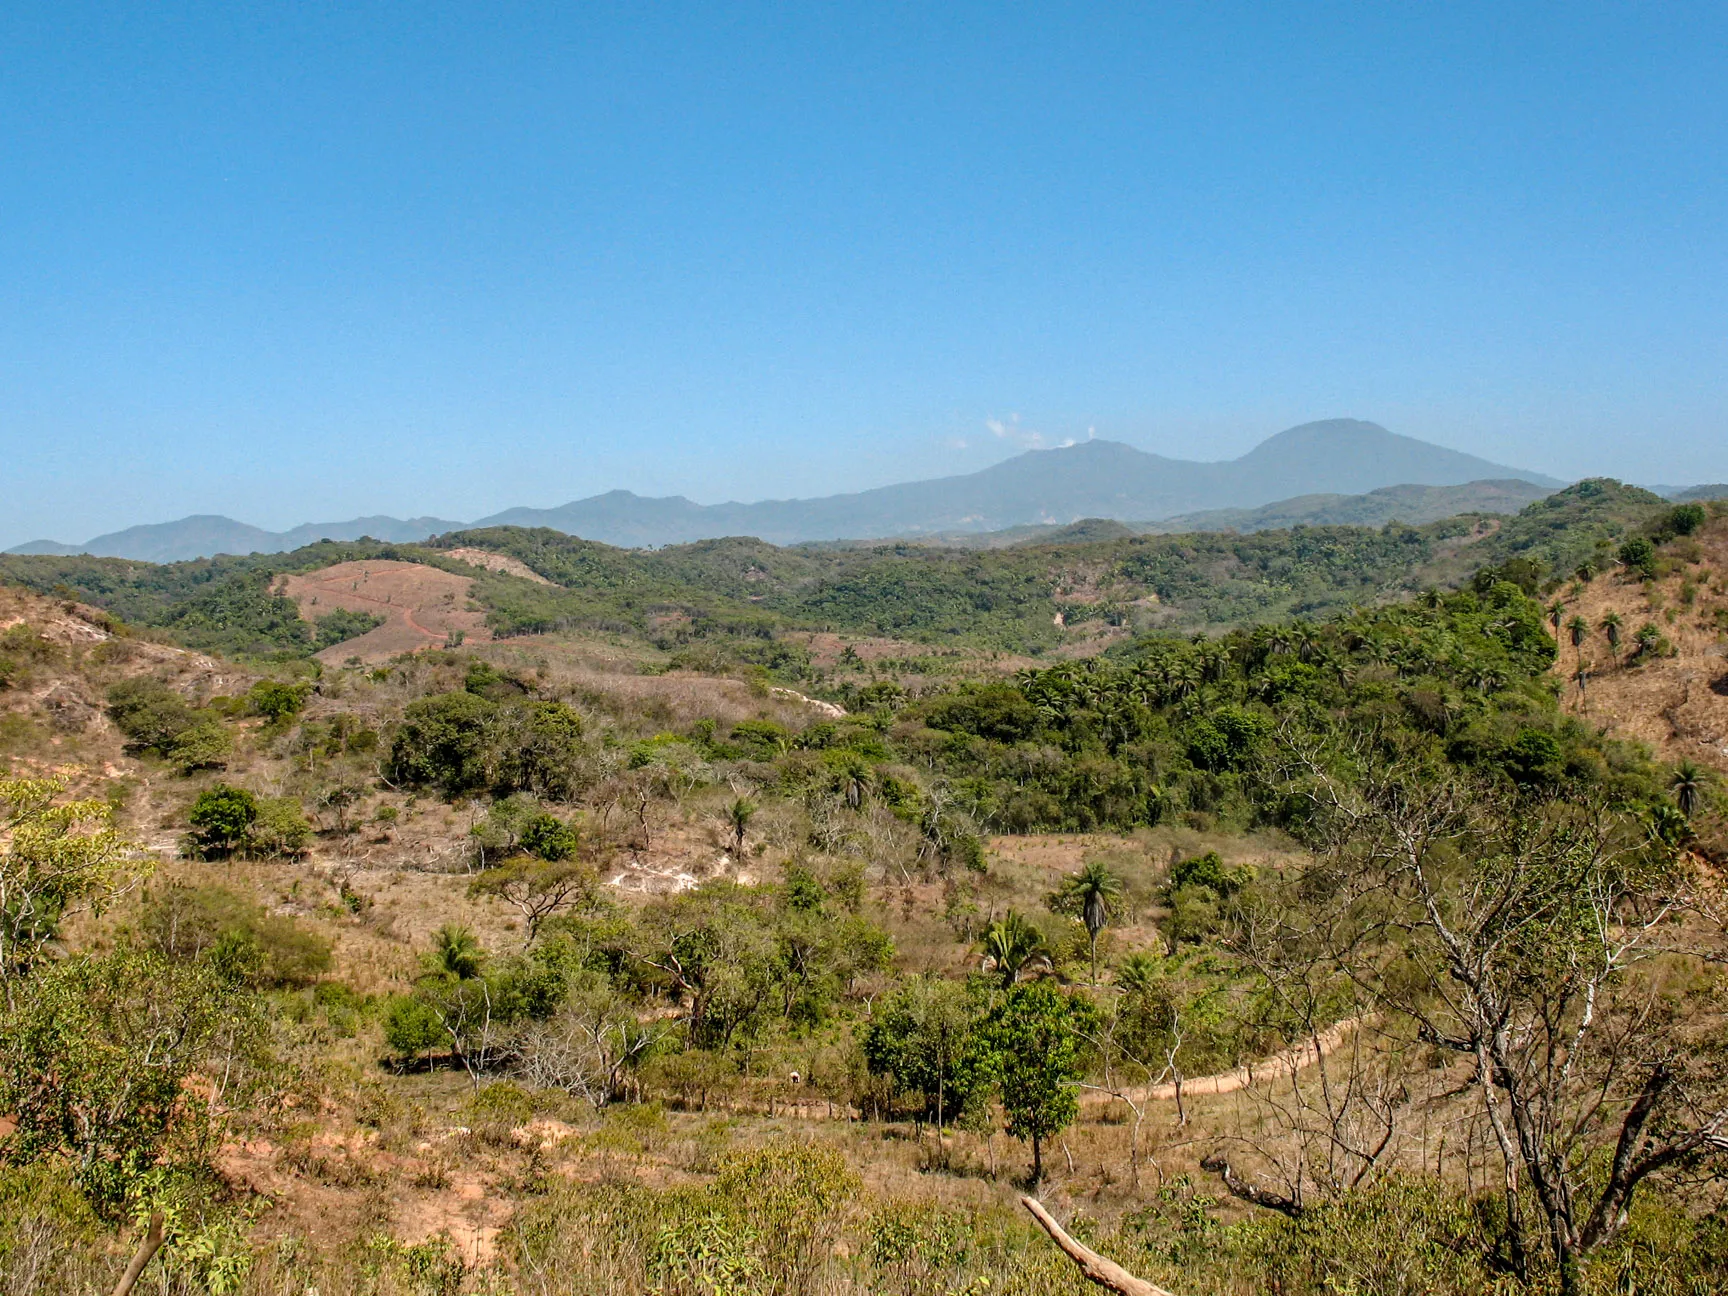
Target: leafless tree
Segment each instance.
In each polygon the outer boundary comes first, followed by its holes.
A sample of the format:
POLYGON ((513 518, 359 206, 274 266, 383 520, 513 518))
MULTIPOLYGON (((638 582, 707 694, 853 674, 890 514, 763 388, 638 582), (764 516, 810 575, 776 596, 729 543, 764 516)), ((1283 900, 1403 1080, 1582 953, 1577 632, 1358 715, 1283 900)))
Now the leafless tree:
POLYGON ((1529 1260, 1526 1213, 1533 1213, 1567 1293, 1578 1291, 1578 1262, 1620 1232, 1638 1188, 1653 1178, 1714 1161, 1728 1150, 1728 1085, 1693 1032, 1704 1031, 1696 972, 1721 954, 1720 930, 1701 920, 1698 881, 1685 856, 1667 848, 1628 814, 1597 798, 1551 799, 1442 777, 1383 760, 1366 741, 1357 753, 1360 775, 1348 784, 1311 751, 1290 751, 1289 792, 1305 801, 1308 830, 1319 856, 1295 894, 1312 938, 1373 1009, 1408 1024, 1420 1040, 1467 1058, 1502 1165, 1512 1263, 1522 1270, 1529 1260))

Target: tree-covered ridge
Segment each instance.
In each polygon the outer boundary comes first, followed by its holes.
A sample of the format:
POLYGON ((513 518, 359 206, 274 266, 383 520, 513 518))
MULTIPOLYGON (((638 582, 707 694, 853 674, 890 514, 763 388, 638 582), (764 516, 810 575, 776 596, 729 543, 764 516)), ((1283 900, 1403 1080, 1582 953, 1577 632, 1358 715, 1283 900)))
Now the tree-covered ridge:
POLYGON ((1648 800, 1656 790, 1643 760, 1561 713, 1547 670, 1557 652, 1539 604, 1513 585, 1490 577, 1476 588, 1349 614, 1330 621, 1256 627, 1209 640, 1147 639, 1119 654, 1022 673, 1014 681, 964 685, 907 707, 892 727, 897 747, 947 775, 970 813, 992 831, 1120 829, 1182 816, 1210 825, 1290 827, 1288 810, 1266 775, 1275 750, 1299 742, 1331 750, 1341 729, 1370 729, 1380 747, 1437 774, 1462 772, 1548 793, 1566 786, 1605 786, 1631 800, 1648 800))
POLYGON ((1330 615, 1352 607, 1401 600, 1425 587, 1457 585, 1479 566, 1524 557, 1544 579, 1565 576, 1582 564, 1609 565, 1624 537, 1656 526, 1668 506, 1649 492, 1593 479, 1547 497, 1506 522, 1469 516, 1417 527, 1297 527, 1280 531, 1142 536, 986 550, 945 549, 904 543, 866 548, 778 547, 750 538, 721 539, 649 551, 619 549, 544 529, 497 527, 454 533, 421 545, 325 541, 288 554, 227 557, 161 565, 90 557, 0 556, 0 577, 31 589, 74 597, 200 649, 242 655, 307 654, 327 644, 272 587, 274 576, 362 558, 425 562, 474 578, 473 595, 494 634, 507 637, 583 626, 651 635, 674 645, 704 639, 760 644, 792 630, 826 630, 1037 653, 1056 648, 1082 626, 1215 632, 1249 622, 1330 615), (443 552, 464 545, 517 557, 551 586, 466 566, 443 552))

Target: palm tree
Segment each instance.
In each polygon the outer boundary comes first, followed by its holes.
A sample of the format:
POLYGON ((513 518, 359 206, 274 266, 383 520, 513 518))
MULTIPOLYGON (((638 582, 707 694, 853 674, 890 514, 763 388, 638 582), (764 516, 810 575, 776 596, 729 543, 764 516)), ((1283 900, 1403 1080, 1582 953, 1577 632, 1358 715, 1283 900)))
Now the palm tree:
POLYGON ((1096 946, 1099 934, 1109 921, 1109 902, 1122 892, 1121 880, 1101 861, 1094 860, 1085 863, 1079 872, 1064 881, 1060 894, 1065 903, 1063 908, 1077 910, 1088 932, 1090 945, 1091 979, 1094 985, 1097 981, 1096 946))
POLYGON ((1589 631, 1589 626, 1582 616, 1576 614, 1565 624, 1571 644, 1581 657, 1581 647, 1589 631))
POLYGON ((982 942, 985 952, 981 970, 995 973, 1001 980, 1004 988, 1011 987, 1021 978, 1022 973, 1030 973, 1035 967, 1048 972, 1053 967, 1042 933, 1011 909, 1000 919, 993 921, 985 931, 982 942))
POLYGON ((758 808, 755 804, 747 799, 740 797, 733 801, 726 807, 725 820, 733 836, 734 854, 742 858, 745 845, 746 831, 758 808))
POLYGON ((1555 600, 1548 605, 1546 611, 1553 627, 1556 639, 1560 636, 1564 611, 1564 603, 1559 600, 1555 600))
POLYGON ((1602 619, 1600 626, 1610 645, 1611 655, 1617 658, 1618 648, 1621 639, 1622 619, 1617 612, 1610 611, 1602 619))
POLYGON ((1662 639, 1661 631, 1651 622, 1640 627, 1633 637, 1636 647, 1634 656, 1638 657, 1656 653, 1662 639))
POLYGON ((1128 994, 1140 994, 1151 988, 1163 975, 1162 961, 1146 951, 1137 951, 1127 956, 1118 967, 1116 981, 1118 988, 1128 994))
POLYGON ((1685 816, 1691 818, 1701 803, 1706 789, 1707 775, 1703 769, 1690 760, 1682 760, 1677 766, 1671 778, 1670 784, 1678 807, 1685 816))
POLYGON ((463 925, 447 924, 439 929, 434 938, 434 948, 425 958, 430 971, 460 980, 468 980, 478 976, 485 961, 485 954, 472 930, 463 925))

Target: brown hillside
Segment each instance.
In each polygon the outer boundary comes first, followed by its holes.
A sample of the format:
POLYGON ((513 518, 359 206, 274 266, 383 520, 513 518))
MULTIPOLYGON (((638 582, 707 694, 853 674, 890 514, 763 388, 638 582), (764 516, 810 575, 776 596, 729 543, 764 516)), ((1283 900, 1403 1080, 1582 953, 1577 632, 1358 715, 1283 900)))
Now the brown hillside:
POLYGON ((1615 571, 1572 589, 1562 612, 1563 624, 1580 615, 1591 628, 1579 652, 1563 627, 1556 673, 1564 682, 1565 707, 1618 736, 1644 742, 1667 761, 1689 758, 1728 772, 1728 552, 1728 518, 1715 518, 1695 537, 1675 541, 1662 551, 1669 570, 1658 580, 1642 582, 1615 571), (1671 646, 1672 655, 1639 654, 1632 637, 1646 624, 1654 624, 1671 646), (1618 613, 1623 622, 1618 654, 1613 653, 1601 623, 1610 610, 1618 613), (1589 673, 1582 691, 1575 678, 1581 661, 1589 673))
POLYGON ((425 565, 398 561, 349 561, 312 572, 283 577, 278 589, 298 604, 302 618, 312 621, 333 610, 367 612, 385 617, 385 623, 366 634, 319 652, 319 659, 332 666, 355 656, 366 662, 382 661, 403 653, 442 646, 457 632, 469 643, 490 640, 483 616, 469 601, 472 579, 425 565))
POLYGON ((475 548, 462 547, 444 551, 445 556, 456 559, 469 565, 492 571, 516 576, 543 585, 553 585, 551 581, 534 571, 519 559, 508 555, 475 548))

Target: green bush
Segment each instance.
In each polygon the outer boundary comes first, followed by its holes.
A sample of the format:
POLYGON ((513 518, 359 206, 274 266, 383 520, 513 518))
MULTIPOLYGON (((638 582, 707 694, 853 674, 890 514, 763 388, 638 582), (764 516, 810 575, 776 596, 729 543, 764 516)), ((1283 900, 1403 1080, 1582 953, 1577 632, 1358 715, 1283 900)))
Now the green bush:
POLYGON ((246 702, 251 711, 274 723, 278 723, 299 713, 304 707, 311 690, 310 685, 303 683, 288 683, 272 680, 260 680, 248 691, 246 702))
POLYGON ((429 697, 409 704, 392 743, 389 758, 393 777, 414 786, 437 786, 451 795, 485 788, 491 781, 492 732, 498 713, 498 705, 474 694, 462 691, 429 697))
POLYGON ((259 808, 257 798, 245 789, 219 783, 199 794, 189 814, 189 821, 193 830, 192 841, 196 854, 202 858, 217 858, 234 853, 242 848, 258 815, 259 808))
POLYGON ((197 713, 182 696, 161 680, 148 677, 139 677, 118 683, 110 688, 107 695, 107 715, 126 737, 130 750, 166 752, 179 737, 197 722, 197 713))
POLYGON ((260 988, 307 986, 332 967, 332 943, 286 916, 270 913, 254 902, 222 887, 174 884, 150 896, 143 907, 139 928, 149 948, 171 959, 208 962, 225 980, 260 988))

